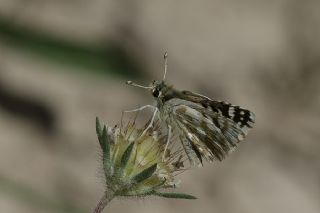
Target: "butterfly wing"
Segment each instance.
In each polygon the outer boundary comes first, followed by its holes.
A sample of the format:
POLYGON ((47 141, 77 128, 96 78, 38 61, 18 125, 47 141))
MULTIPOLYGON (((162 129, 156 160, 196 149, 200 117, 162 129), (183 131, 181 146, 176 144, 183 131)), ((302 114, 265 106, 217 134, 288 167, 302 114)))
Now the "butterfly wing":
POLYGON ((255 121, 255 114, 252 112, 239 106, 233 105, 229 103, 222 101, 216 101, 202 95, 188 91, 182 91, 182 93, 184 97, 184 99, 201 105, 209 111, 212 111, 219 114, 220 115, 231 120, 235 123, 236 123, 242 128, 246 135, 249 129, 252 128, 255 121))
POLYGON ((170 114, 168 117, 167 122, 173 125, 178 133, 183 146, 189 158, 190 162, 194 165, 198 165, 202 163, 202 157, 209 161, 215 160, 216 159, 222 161, 228 153, 247 135, 248 131, 252 126, 254 122, 254 114, 248 110, 223 102, 215 101, 203 96, 191 92, 183 91, 184 98, 173 98, 165 102, 164 106, 170 114))

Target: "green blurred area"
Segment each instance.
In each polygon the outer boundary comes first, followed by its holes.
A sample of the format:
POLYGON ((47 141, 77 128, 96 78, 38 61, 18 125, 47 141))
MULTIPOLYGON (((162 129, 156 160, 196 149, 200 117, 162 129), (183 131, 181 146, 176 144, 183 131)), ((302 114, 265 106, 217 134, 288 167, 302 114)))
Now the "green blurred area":
POLYGON ((97 74, 118 77, 128 79, 139 79, 142 75, 138 64, 125 52, 121 46, 113 42, 93 45, 86 45, 82 43, 64 40, 42 32, 31 29, 25 26, 16 25, 13 21, 0 17, 0 38, 5 44, 23 51, 36 55, 52 63, 59 64, 63 66, 69 66, 73 68, 72 70, 76 70, 80 72, 89 72, 97 74))

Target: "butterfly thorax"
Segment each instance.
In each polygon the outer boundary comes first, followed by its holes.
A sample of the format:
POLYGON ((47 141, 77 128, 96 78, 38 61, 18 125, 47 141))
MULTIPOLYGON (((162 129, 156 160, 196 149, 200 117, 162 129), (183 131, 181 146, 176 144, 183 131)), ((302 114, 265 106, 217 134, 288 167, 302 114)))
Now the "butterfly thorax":
POLYGON ((173 88, 173 86, 169 85, 168 85, 163 81, 157 82, 159 81, 154 81, 152 84, 153 89, 152 90, 152 94, 156 99, 160 99, 163 101, 167 101, 171 99, 172 98, 181 98, 182 94, 181 92, 173 88))
POLYGON ((171 86, 167 85, 164 81, 157 82, 159 81, 154 81, 153 84, 152 94, 155 98, 157 102, 157 105, 161 113, 161 110, 165 102, 173 98, 182 98, 182 96, 183 96, 181 92, 173 88, 173 86, 169 85, 171 86))

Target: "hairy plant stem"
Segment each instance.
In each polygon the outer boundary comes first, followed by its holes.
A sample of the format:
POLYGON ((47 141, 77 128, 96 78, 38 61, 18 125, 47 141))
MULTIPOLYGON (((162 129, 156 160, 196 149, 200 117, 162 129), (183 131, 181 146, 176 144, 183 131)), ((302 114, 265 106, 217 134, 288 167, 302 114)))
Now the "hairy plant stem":
POLYGON ((96 207, 97 208, 95 208, 93 213, 101 213, 103 210, 109 203, 114 197, 115 196, 111 193, 105 193, 101 199, 100 200, 96 207))

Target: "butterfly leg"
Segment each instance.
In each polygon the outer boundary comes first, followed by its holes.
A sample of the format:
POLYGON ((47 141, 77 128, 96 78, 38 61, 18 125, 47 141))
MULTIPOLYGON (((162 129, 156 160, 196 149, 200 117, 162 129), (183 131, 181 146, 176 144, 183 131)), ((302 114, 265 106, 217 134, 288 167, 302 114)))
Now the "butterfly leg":
POLYGON ((162 161, 164 161, 166 153, 166 151, 168 148, 169 142, 170 144, 171 134, 172 129, 171 125, 168 125, 168 133, 167 140, 164 151, 162 158, 162 161))
POLYGON ((153 108, 151 109, 157 108, 155 106, 151 105, 146 105, 132 110, 128 110, 124 111, 125 113, 134 112, 140 111, 145 109, 148 108, 153 108))
POLYGON ((153 127, 153 125, 155 118, 158 113, 159 112, 157 107, 152 106, 154 110, 152 117, 148 125, 144 130, 140 137, 145 135, 148 130, 153 127))
MULTIPOLYGON (((144 105, 144 106, 131 110, 122 111, 125 113, 135 112, 143 110, 147 108, 151 108, 152 109, 157 110, 159 109, 155 106, 151 105, 144 105)), ((158 118, 161 122, 161 118, 159 112, 158 114, 158 118)), ((155 116, 154 114, 153 116, 155 116)), ((154 121, 154 118, 153 119, 154 121)))

